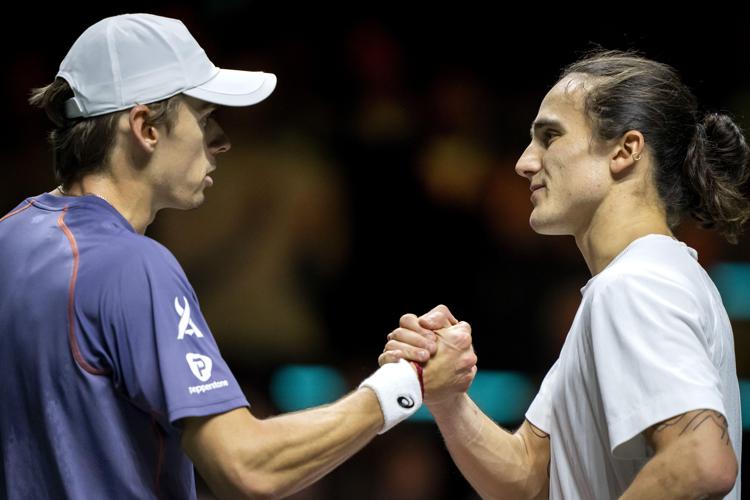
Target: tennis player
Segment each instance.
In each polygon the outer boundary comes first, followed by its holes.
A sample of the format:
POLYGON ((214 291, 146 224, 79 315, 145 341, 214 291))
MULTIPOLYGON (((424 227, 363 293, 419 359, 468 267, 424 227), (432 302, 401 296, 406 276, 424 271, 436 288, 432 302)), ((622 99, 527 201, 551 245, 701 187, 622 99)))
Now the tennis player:
MULTIPOLYGON (((596 52, 569 66, 543 100, 531 128, 531 142, 517 161, 516 172, 528 181, 531 192, 530 226, 541 235, 572 235, 593 277, 582 288, 582 301, 556 363, 551 367, 520 428, 513 434, 494 424, 464 392, 475 372, 460 364, 454 366, 455 379, 433 380, 431 362, 456 352, 455 336, 460 335, 462 349, 470 340, 471 329, 440 306, 420 319, 406 314, 391 335, 380 363, 403 359, 421 361, 420 352, 433 351, 430 330, 442 331, 434 358, 425 365, 425 401, 434 416, 454 460, 473 487, 485 498, 626 499, 740 498, 741 418, 732 329, 718 291, 698 261, 697 252, 675 238, 673 231, 682 217, 689 216, 735 243, 750 210, 741 188, 748 178, 748 148, 740 128, 726 114, 700 113, 694 97, 671 67, 628 52, 596 52)), ((498 323, 498 334, 519 335, 498 323)))

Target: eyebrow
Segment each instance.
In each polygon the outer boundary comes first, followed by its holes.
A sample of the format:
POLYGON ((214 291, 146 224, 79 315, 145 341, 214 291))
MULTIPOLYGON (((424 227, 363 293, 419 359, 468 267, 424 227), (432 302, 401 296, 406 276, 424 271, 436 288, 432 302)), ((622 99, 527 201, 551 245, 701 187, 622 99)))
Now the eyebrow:
POLYGON ((560 121, 553 119, 546 119, 542 119, 536 120, 532 123, 530 131, 531 138, 533 139, 534 136, 539 134, 541 130, 548 128, 555 128, 559 130, 564 131, 564 127, 560 121))

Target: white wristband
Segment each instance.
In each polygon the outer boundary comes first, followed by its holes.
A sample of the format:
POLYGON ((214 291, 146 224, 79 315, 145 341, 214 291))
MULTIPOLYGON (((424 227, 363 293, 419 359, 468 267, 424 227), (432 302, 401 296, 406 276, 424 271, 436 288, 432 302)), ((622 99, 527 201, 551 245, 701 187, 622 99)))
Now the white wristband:
POLYGON ((383 434, 391 428, 417 411, 422 403, 422 397, 420 384, 417 375, 409 362, 402 359, 397 363, 388 363, 382 366, 360 384, 359 388, 367 387, 374 391, 379 401, 384 418, 384 424, 379 434, 383 434))

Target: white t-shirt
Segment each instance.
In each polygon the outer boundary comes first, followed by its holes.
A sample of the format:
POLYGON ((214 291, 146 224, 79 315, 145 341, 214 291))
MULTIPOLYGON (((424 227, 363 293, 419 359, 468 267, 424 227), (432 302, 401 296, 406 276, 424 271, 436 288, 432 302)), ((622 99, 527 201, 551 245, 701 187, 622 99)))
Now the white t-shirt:
MULTIPOLYGON (((529 421, 550 435, 550 499, 603 499, 619 497, 632 482, 639 471, 653 454, 641 433, 656 423, 686 412, 699 409, 717 410, 727 418, 731 440, 738 462, 741 456, 741 421, 739 392, 731 326, 717 289, 698 262, 695 250, 667 236, 649 235, 634 241, 582 289, 583 298, 558 359, 546 376, 538 394, 525 415, 529 421)), ((740 500, 740 477, 727 498, 740 500)))

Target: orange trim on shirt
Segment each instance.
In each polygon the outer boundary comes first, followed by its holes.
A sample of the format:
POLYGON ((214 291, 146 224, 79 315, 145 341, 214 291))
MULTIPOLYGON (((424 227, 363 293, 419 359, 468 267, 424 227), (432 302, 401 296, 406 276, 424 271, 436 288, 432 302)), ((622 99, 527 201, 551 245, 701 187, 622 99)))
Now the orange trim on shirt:
POLYGON ((69 327, 68 335, 70 347, 74 358, 81 368, 90 373, 96 375, 104 375, 110 372, 105 369, 97 368, 88 363, 83 357, 80 351, 75 334, 75 322, 74 305, 75 289, 79 264, 79 253, 77 244, 74 236, 63 220, 68 210, 66 206, 58 218, 57 222, 69 241, 73 256, 73 269, 70 282, 67 312, 69 327))
POLYGON ((31 206, 32 206, 32 202, 28 201, 27 204, 7 214, 1 218, 0 217, 0 222, 4 221, 6 219, 23 211, 27 209, 31 206))

